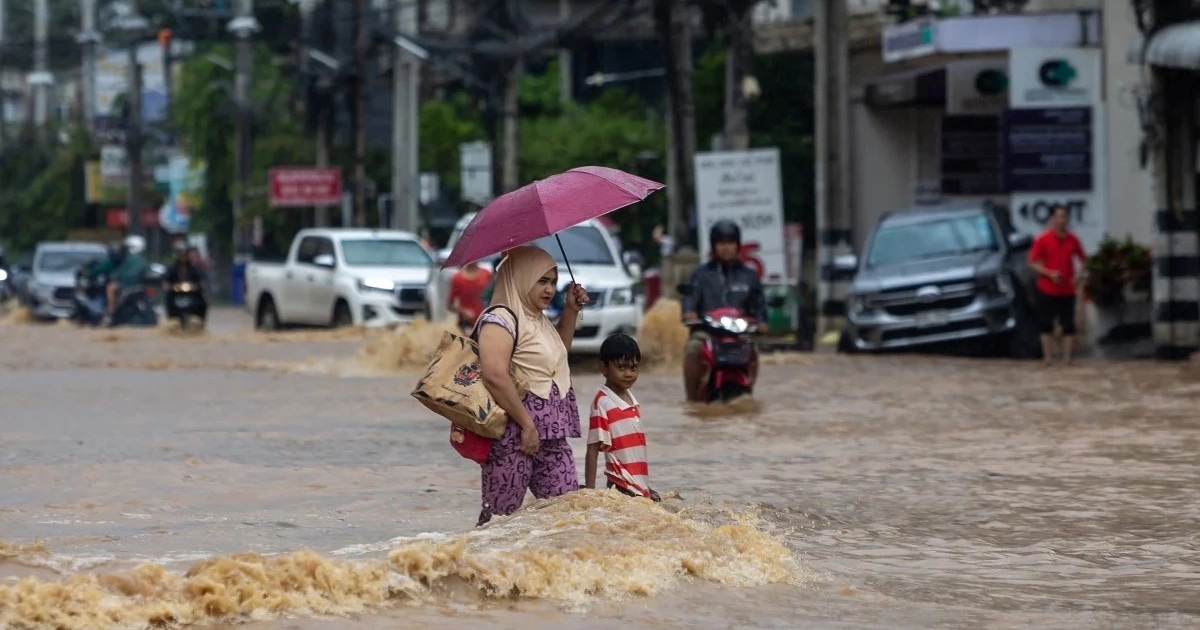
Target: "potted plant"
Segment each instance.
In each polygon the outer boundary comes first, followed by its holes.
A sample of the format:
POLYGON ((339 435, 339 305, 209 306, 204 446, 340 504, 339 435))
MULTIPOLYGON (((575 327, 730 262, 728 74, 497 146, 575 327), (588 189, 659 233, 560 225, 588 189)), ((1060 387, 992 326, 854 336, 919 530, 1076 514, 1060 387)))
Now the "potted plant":
POLYGON ((1122 242, 1106 236, 1101 242, 1097 250, 1087 261, 1083 290, 1086 297, 1100 309, 1118 309, 1126 303, 1126 289, 1132 287, 1143 288, 1148 285, 1153 263, 1150 249, 1134 242, 1128 235, 1122 242))

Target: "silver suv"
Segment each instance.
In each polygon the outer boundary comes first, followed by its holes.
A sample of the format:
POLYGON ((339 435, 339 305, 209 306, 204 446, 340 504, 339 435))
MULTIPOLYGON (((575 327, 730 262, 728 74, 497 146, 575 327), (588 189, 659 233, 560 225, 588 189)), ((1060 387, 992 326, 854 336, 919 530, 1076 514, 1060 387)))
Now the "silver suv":
POLYGON ((65 241, 40 243, 36 248, 28 287, 29 305, 35 317, 39 319, 62 319, 71 317, 74 311, 76 272, 82 265, 108 257, 108 250, 103 244, 95 242, 65 241))
POLYGON ((995 348, 1017 358, 1037 357, 1041 351, 1031 303, 1032 274, 1025 260, 1032 238, 1014 232, 1006 207, 973 203, 922 207, 883 216, 869 238, 861 262, 855 255, 840 257, 834 265, 843 271, 854 271, 854 279, 847 301, 847 324, 838 347, 844 351, 869 351, 984 338, 995 348))

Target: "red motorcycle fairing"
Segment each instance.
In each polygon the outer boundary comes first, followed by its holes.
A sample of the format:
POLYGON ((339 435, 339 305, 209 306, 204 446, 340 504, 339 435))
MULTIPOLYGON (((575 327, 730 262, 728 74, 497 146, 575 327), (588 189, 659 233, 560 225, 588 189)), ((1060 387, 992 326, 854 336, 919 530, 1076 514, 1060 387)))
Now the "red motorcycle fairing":
POLYGON ((715 400, 726 400, 752 392, 754 384, 752 375, 758 359, 753 337, 757 324, 754 320, 745 316, 739 309, 726 307, 712 310, 706 314, 704 327, 710 336, 701 347, 700 360, 705 369, 700 400, 711 402, 715 400))

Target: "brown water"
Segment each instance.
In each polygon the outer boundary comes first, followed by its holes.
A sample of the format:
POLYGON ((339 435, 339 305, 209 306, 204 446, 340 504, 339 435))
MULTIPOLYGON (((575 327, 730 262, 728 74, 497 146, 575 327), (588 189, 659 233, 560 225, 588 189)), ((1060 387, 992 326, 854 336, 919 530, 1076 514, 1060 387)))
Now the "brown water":
MULTIPOLYGON (((766 356, 754 405, 720 409, 683 407, 678 374, 667 368, 648 370, 635 390, 644 407, 655 487, 668 497, 661 506, 597 491, 538 503, 477 531, 478 468, 447 448, 445 426, 409 397, 413 366, 442 333, 434 324, 403 331, 302 331, 262 335, 250 332, 244 313, 215 310, 205 333, 185 336, 170 330, 87 331, 6 319, 0 333, 0 628, 81 628, 250 622, 261 628, 415 628, 437 623, 487 628, 737 627, 742 628, 1200 628, 1200 365, 1086 362, 1068 370, 1047 370, 1025 363, 903 356, 766 356)), ((599 383, 598 375, 580 368, 574 380, 584 399, 599 383)), ((660 340, 679 333, 664 315, 664 327, 642 337, 660 340)))

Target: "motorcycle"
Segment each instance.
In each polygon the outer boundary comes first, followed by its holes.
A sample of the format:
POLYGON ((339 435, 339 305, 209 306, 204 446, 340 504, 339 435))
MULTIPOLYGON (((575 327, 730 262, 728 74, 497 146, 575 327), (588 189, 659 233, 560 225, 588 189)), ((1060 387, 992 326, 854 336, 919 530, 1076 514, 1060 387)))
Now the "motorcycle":
POLYGON ((707 333, 708 338, 704 340, 700 355, 701 362, 704 367, 703 385, 700 394, 700 400, 707 402, 726 402, 753 392, 755 368, 758 361, 758 351, 753 338, 760 325, 737 308, 725 307, 711 310, 696 321, 688 323, 689 328, 707 333))
POLYGON ((202 327, 206 314, 207 308, 201 285, 195 282, 182 282, 168 285, 166 295, 167 315, 178 320, 181 330, 187 330, 191 320, 199 321, 202 327))
POLYGON ((117 306, 114 310, 109 323, 109 327, 128 326, 155 327, 158 323, 158 314, 153 305, 154 287, 161 284, 165 269, 161 264, 151 264, 143 275, 141 285, 135 288, 122 291, 117 300, 117 306))
POLYGON ((76 271, 76 279, 74 299, 74 312, 71 319, 80 325, 95 327, 101 324, 105 315, 106 297, 106 289, 108 282, 108 276, 103 274, 92 275, 90 265, 85 265, 76 271))

